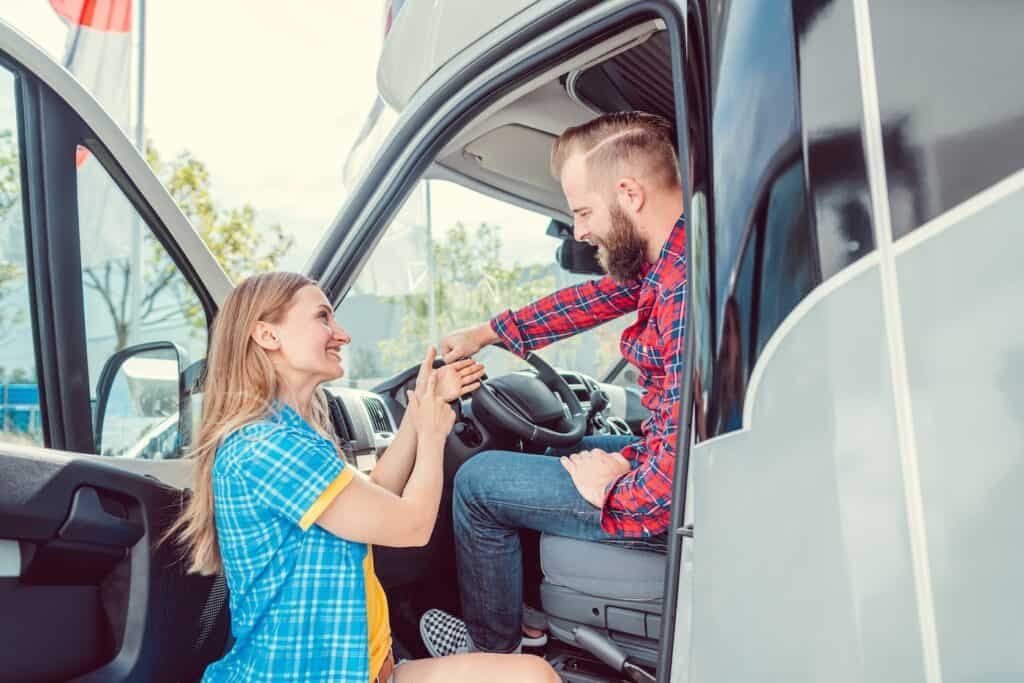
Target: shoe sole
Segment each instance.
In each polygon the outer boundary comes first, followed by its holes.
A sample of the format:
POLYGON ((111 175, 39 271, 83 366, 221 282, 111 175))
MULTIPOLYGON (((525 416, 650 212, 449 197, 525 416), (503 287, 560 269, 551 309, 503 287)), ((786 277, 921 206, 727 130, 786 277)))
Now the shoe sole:
POLYGON ((521 646, 525 648, 537 648, 545 646, 548 642, 548 637, 546 633, 542 633, 539 637, 531 637, 524 634, 521 641, 521 646))

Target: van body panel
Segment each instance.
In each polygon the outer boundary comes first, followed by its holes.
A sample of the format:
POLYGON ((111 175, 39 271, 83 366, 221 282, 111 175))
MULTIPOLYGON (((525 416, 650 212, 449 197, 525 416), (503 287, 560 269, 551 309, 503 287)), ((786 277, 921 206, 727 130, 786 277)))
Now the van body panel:
POLYGON ((484 3, 477 0, 408 0, 402 7, 400 12, 385 40, 378 67, 377 79, 380 96, 395 110, 403 110, 415 92, 439 69, 463 51, 472 51, 474 43, 532 5, 537 4, 538 0, 490 0, 484 3))
POLYGON ((1024 574, 1024 502, 1024 318, 1020 315, 1024 276, 1019 260, 1024 252, 1024 170, 915 231, 897 245, 897 267, 915 433, 938 644, 944 680, 1012 681, 1024 677, 1024 622, 1020 617, 1021 578, 1024 574))
POLYGON ((1024 90, 1021 86, 1021 36, 1024 31, 1024 6, 1020 3, 966 3, 913 0, 894 2, 870 0, 872 47, 876 65, 878 97, 885 140, 885 164, 890 186, 889 200, 894 238, 898 239, 1024 167, 1024 90), (891 186, 898 180, 903 188, 895 193, 891 186))
POLYGON ((689 681, 811 681, 921 680, 923 669, 885 327, 880 306, 882 284, 877 265, 870 260, 805 300, 784 324, 759 361, 742 430, 701 443, 692 449, 695 508, 693 628, 689 681))
MULTIPOLYGON (((1006 3, 973 4, 834 0, 791 4, 797 63, 801 150, 818 280, 761 346, 757 315, 741 316, 739 338, 756 350, 736 371, 730 342, 737 334, 722 320, 726 299, 741 290, 750 244, 747 223, 722 220, 720 202, 757 204, 760 184, 733 180, 761 167, 717 169, 707 202, 719 212, 692 216, 698 251, 692 271, 697 356, 695 385, 703 389, 697 421, 698 442, 691 452, 694 539, 684 545, 678 605, 693 604, 689 620, 678 614, 672 681, 815 680, 1012 681, 1024 675, 1019 604, 1024 476, 1020 306, 1024 285, 1019 263, 1024 241, 1019 219, 1024 208, 1024 96, 1017 77, 1024 8, 1006 3), (735 400, 737 383, 713 379, 745 377, 741 420, 714 408, 735 400), (711 240, 718 270, 706 266, 705 242, 711 240)), ((731 69, 732 45, 753 15, 766 10, 769 3, 737 0, 709 5, 712 117, 722 121, 723 94, 743 87, 755 122, 763 89, 751 86, 769 38, 745 38, 753 56, 745 69, 731 69)), ((791 272, 773 282, 753 276, 750 311, 786 284, 791 272)), ((727 159, 718 148, 736 145, 736 137, 718 135, 711 147, 716 165, 727 159)), ((767 223, 761 239, 778 237, 780 224, 767 223)))

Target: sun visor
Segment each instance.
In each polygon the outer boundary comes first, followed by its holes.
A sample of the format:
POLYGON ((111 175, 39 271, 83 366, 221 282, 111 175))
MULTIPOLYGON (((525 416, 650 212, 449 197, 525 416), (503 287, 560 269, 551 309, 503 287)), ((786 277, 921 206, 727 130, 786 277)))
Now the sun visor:
POLYGON ((548 133, 523 126, 514 124, 498 127, 464 146, 463 156, 487 171, 548 192, 560 192, 560 188, 549 172, 551 150, 556 137, 548 133))

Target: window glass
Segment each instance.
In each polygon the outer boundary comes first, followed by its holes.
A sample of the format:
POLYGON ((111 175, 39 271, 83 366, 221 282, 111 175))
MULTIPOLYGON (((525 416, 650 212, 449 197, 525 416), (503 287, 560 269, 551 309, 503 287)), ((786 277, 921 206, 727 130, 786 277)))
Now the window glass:
MULTIPOLYGON (((560 240, 545 234, 550 219, 448 182, 432 181, 419 184, 385 234, 337 311, 340 324, 349 331, 354 341, 347 349, 347 375, 340 381, 349 386, 370 387, 423 359, 426 347, 456 329, 484 322, 504 310, 518 308, 546 294, 590 278, 562 271, 554 255, 560 240)), ((601 378, 620 357, 618 337, 635 316, 629 315, 547 347, 538 353, 551 364, 601 378)), ((485 349, 478 357, 492 376, 527 367, 524 362, 499 349, 485 349)))
POLYGON ((717 407, 716 435, 740 428, 748 381, 766 344, 788 314, 820 281, 806 205, 802 162, 798 161, 782 170, 768 187, 764 210, 760 212, 750 233, 723 309, 715 383, 717 407))
POLYGON ((718 363, 715 380, 718 386, 718 417, 719 433, 741 428, 744 397, 751 362, 750 345, 752 320, 757 249, 757 231, 752 231, 742 252, 742 259, 724 307, 720 337, 718 363))
POLYGON ((764 235, 763 260, 760 276, 759 309, 755 358, 785 317, 815 285, 815 266, 805 199, 802 164, 796 163, 781 175, 772 186, 763 226, 764 235))
POLYGON ((86 149, 80 147, 76 156, 84 306, 89 373, 94 419, 96 414, 98 385, 104 368, 114 354, 145 343, 162 342, 173 350, 146 351, 120 364, 110 394, 102 425, 95 425, 101 455, 160 459, 180 457, 183 440, 178 432, 177 373, 207 355, 207 321, 199 297, 141 216, 102 166, 86 149))
POLYGON ((18 129, 15 92, 16 83, 14 74, 0 67, 0 421, 0 442, 40 446, 44 445, 41 410, 32 334, 25 245, 25 224, 23 219, 18 129))

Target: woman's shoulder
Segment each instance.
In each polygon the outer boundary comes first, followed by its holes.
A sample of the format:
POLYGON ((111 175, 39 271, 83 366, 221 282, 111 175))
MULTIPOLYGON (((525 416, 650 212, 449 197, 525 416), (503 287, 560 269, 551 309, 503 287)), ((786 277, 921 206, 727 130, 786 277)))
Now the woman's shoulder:
POLYGON ((222 467, 229 467, 235 463, 266 449, 280 448, 288 443, 303 438, 302 434, 278 415, 272 413, 236 428, 224 437, 217 449, 216 460, 222 467))

